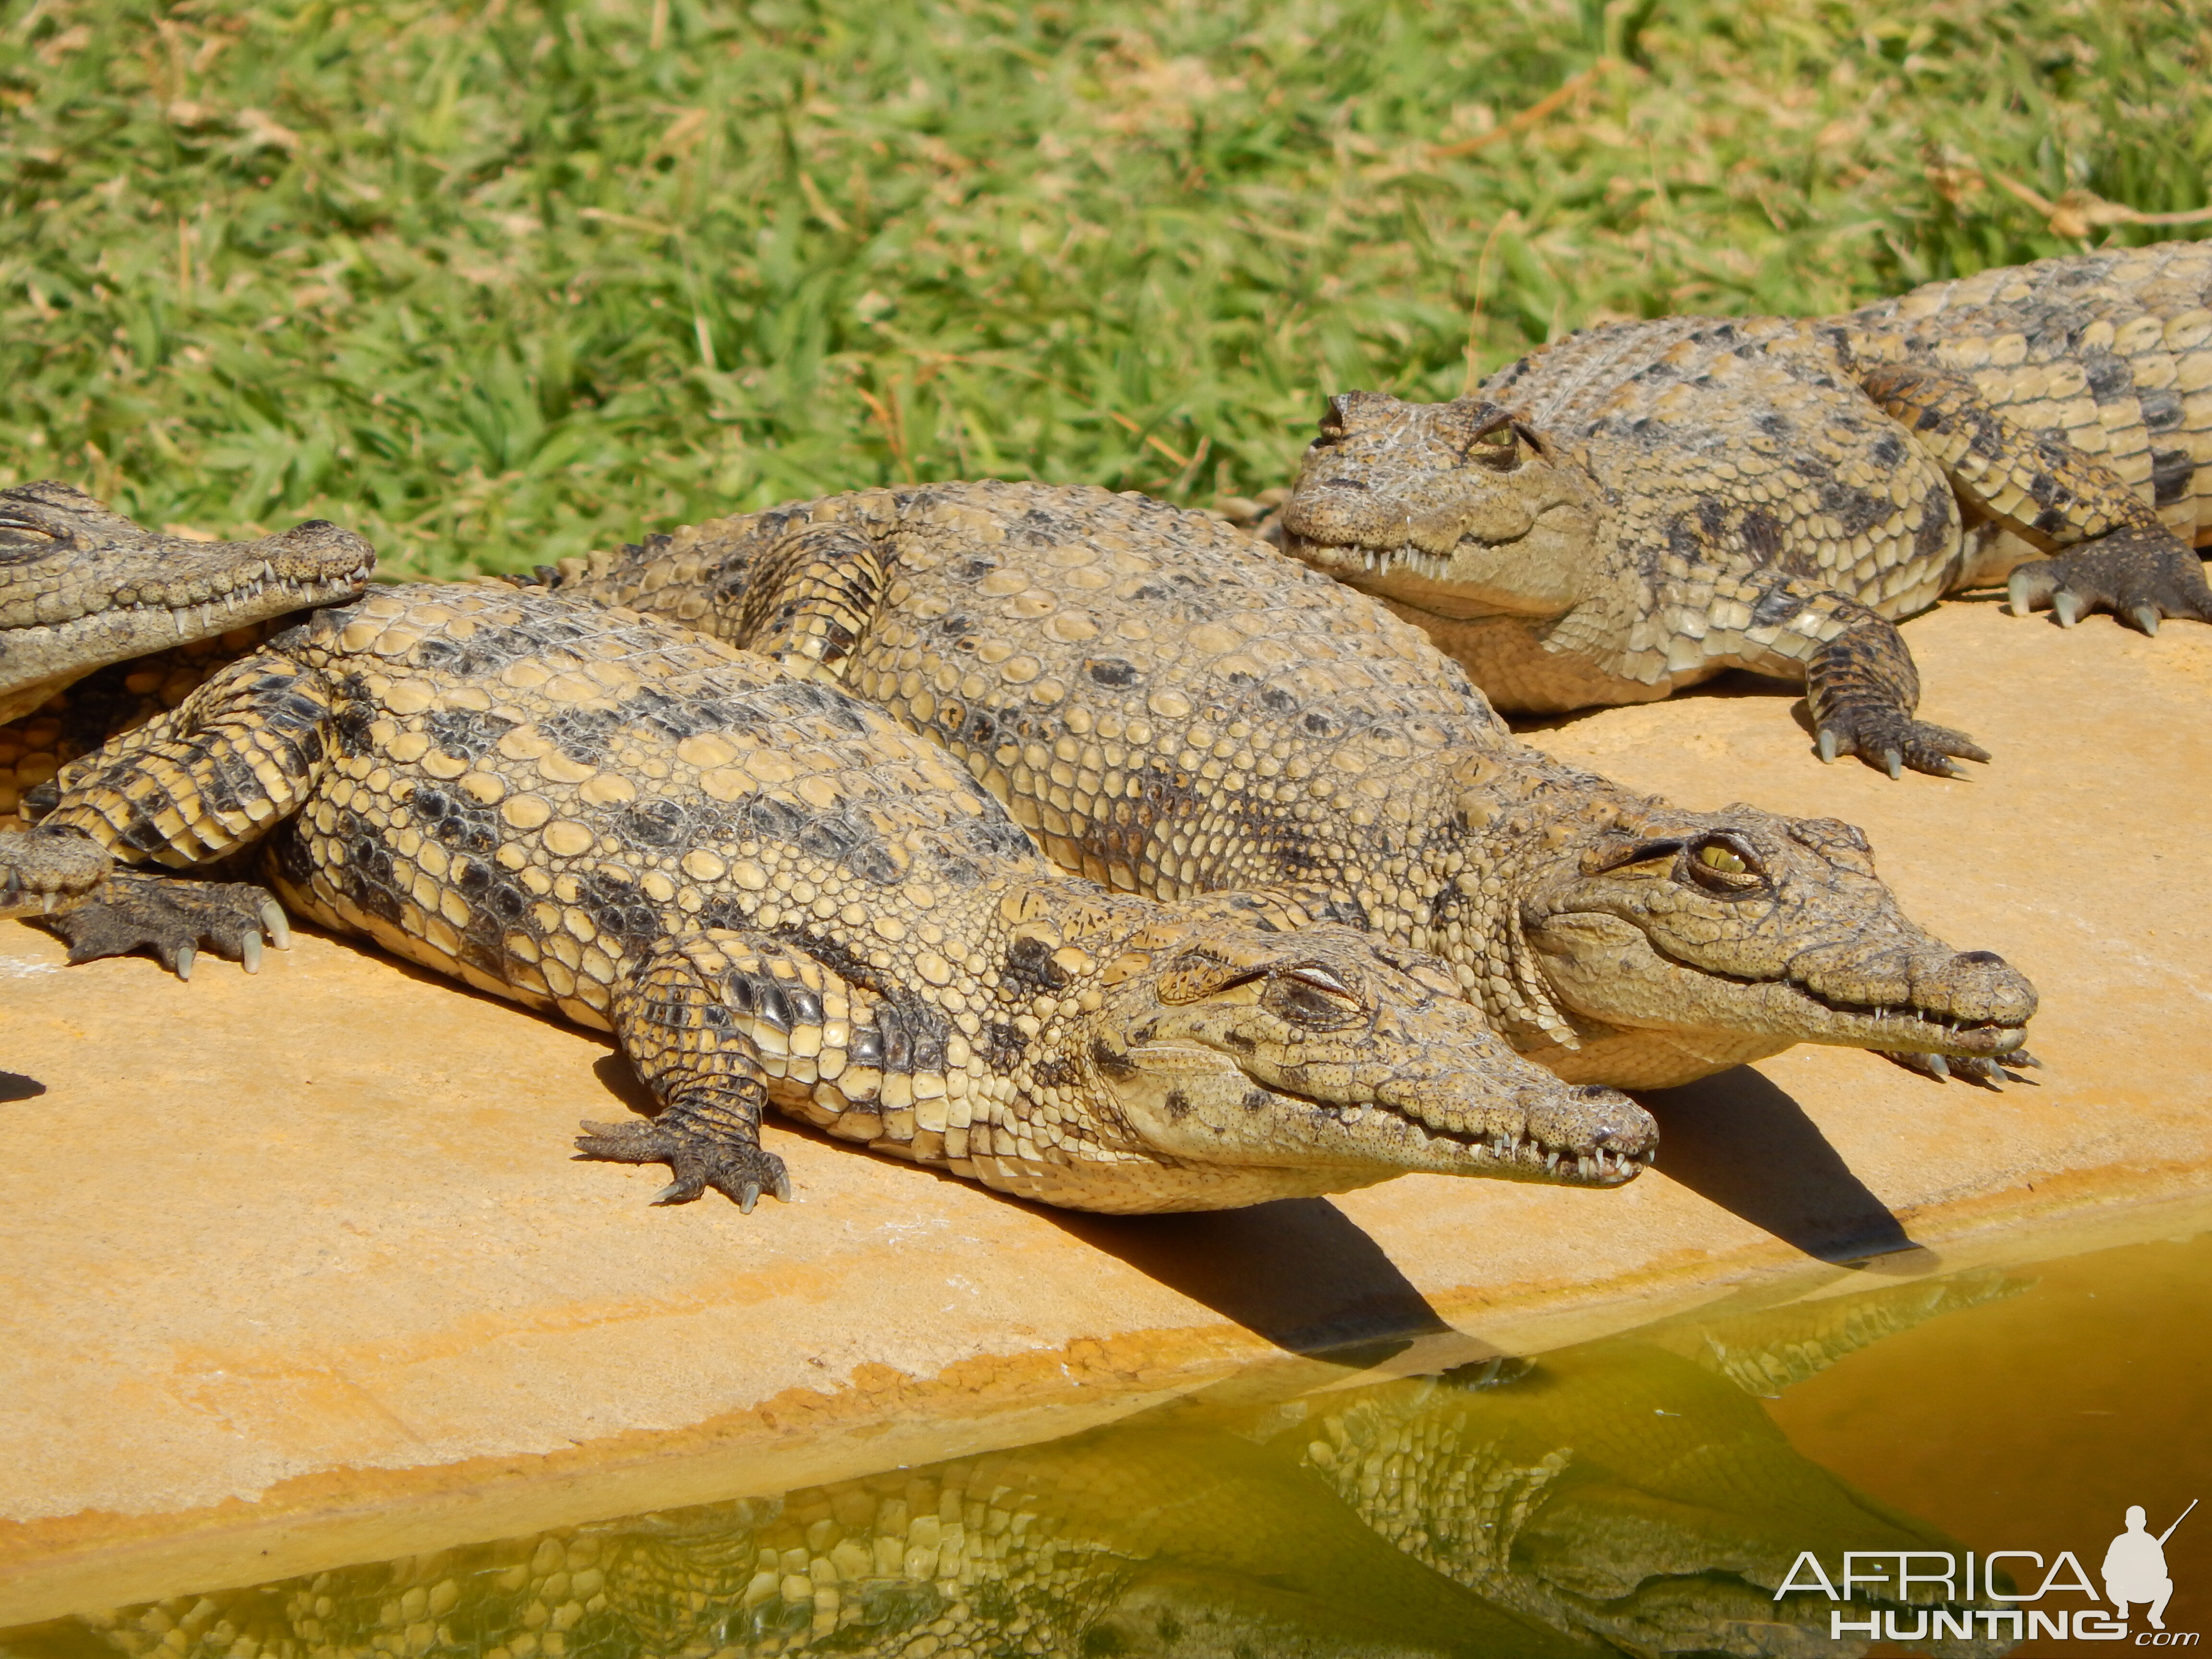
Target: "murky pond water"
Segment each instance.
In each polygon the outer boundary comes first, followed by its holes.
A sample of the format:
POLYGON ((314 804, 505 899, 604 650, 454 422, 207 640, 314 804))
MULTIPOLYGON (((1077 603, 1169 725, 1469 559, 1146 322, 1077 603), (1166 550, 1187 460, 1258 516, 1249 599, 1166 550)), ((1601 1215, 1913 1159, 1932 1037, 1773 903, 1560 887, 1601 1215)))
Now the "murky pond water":
MULTIPOLYGON (((1955 1656, 2075 1651, 2081 1641, 2179 1646, 2212 1619, 2212 1504, 2172 1525, 2212 1480, 2212 1237, 2109 1251, 2022 1272, 1888 1280, 1777 1312, 1703 1315, 1579 1348, 1258 1404, 1202 1399, 1069 1438, 787 1493, 647 1515, 0 1632, 5 1659, 611 1659, 783 1654, 1305 1656, 1653 1655, 1852 1656, 1880 1649, 1955 1656), (2164 1540, 2164 1632, 2148 1620, 2153 1584, 2118 1625, 2102 1571, 2130 1504, 2164 1540)), ((2147 1578, 2141 1541, 2119 1552, 2147 1578)))

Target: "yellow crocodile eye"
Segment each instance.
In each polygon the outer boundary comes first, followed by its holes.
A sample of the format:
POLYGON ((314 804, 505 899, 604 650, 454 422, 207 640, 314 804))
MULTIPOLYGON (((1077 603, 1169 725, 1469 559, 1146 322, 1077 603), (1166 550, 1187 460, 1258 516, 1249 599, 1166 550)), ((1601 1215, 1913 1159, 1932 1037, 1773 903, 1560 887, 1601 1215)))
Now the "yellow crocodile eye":
POLYGON ((1747 873, 1748 865, 1740 855, 1717 843, 1709 843, 1699 849, 1697 856, 1699 862, 1714 870, 1730 874, 1747 873))
POLYGON ((1509 447, 1515 442, 1514 433, 1510 426, 1501 426, 1483 433, 1476 441, 1485 445, 1495 447, 1509 447))

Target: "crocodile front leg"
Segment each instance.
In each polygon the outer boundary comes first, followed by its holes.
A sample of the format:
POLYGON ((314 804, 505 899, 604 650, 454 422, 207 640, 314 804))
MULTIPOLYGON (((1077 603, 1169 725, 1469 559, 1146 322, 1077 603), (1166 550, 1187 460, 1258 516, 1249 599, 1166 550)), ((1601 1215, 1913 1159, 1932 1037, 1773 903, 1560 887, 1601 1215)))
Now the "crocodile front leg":
MULTIPOLYGON (((299 806, 327 763, 333 711, 319 676, 266 653, 216 674, 179 706, 106 749, 69 764, 57 781, 57 797, 26 840, 72 838, 130 865, 147 861, 185 868, 213 865, 252 843, 299 806)), ((257 968, 264 932, 281 949, 289 942, 282 911, 266 892, 248 884, 177 882, 135 871, 118 871, 100 890, 53 921, 76 963, 150 946, 167 966, 186 979, 201 944, 257 968)))
POLYGON ((1951 757, 1987 762, 1991 757, 1963 732, 1915 719, 1920 689, 1916 665, 1897 627, 1871 610, 1838 595, 1827 594, 1825 610, 1842 627, 1814 652, 1806 664, 1808 704, 1824 762, 1852 753, 1900 778, 1904 768, 1942 776, 1964 776, 1951 757))
POLYGON ((2160 520, 2152 505, 2097 459, 2057 438, 2026 431, 1994 409, 1964 375, 1910 363, 1881 363, 1860 372, 1863 388, 1945 469, 1961 499, 2025 538, 2070 550, 2018 566, 2009 574, 2009 600, 2015 615, 2048 606, 2063 626, 2071 626, 2087 611, 2108 610, 2154 635, 2162 617, 2179 617, 2212 623, 2212 592, 2198 556, 2160 520))
MULTIPOLYGON (((1909 649, 1895 625, 1870 608, 1814 578, 1784 574, 1770 566, 1744 574, 1700 562, 1662 585, 1641 610, 1646 617, 1631 650, 1611 659, 1615 672, 1655 682, 1670 677, 1681 684, 1729 666, 1804 684, 1821 756, 1825 761, 1851 753, 1899 778, 1905 769, 1938 775, 1963 775, 1953 757, 1987 762, 1991 757, 1964 732, 1917 719, 1920 683, 1909 649)), ((1546 648, 1574 650, 1579 616, 1571 612, 1546 648)))
MULTIPOLYGON (((759 1145, 759 1125, 773 1084, 842 1103, 835 1082, 852 1072, 854 998, 844 983, 815 961, 773 939, 732 930, 708 930, 659 943, 613 997, 611 1012, 617 1036, 638 1074, 665 1106, 650 1121, 585 1122, 575 1144, 585 1158, 629 1163, 666 1162, 676 1177, 652 1200, 658 1205, 691 1202, 711 1185, 750 1212, 763 1190, 788 1202, 792 1191, 785 1164, 759 1145)), ((853 1135, 852 1123, 836 1123, 832 1106, 835 1132, 853 1135)), ((865 1139, 880 1126, 880 1117, 869 1116, 865 1139)))

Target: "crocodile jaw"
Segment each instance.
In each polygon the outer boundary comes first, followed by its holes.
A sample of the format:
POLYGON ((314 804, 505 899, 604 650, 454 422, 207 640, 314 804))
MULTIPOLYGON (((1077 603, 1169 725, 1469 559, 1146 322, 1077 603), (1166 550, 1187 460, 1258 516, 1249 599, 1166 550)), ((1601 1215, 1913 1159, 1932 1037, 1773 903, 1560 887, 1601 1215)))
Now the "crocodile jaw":
POLYGON ((1608 1087, 1567 1087, 1545 1077, 1520 1101, 1498 1090, 1483 1091, 1463 1113, 1447 1115, 1389 1100, 1382 1090, 1323 1099, 1268 1085, 1238 1057, 1194 1042, 1157 1042, 1132 1048, 1120 1059, 1135 1075, 1121 1079, 1115 1091, 1123 1118, 1145 1146, 1179 1162, 1242 1167, 1342 1169, 1349 1188, 1399 1173, 1425 1172, 1604 1188, 1621 1185, 1643 1171, 1656 1154, 1656 1128, 1644 1109, 1608 1087))
POLYGON ((251 543, 202 542, 145 532, 68 486, 45 482, 0 491, 0 721, 18 718, 81 677, 107 664, 274 619, 287 613, 359 597, 375 562, 373 548, 354 533, 319 520, 251 543))
POLYGON ((1434 548, 1410 539, 1329 541, 1285 530, 1280 540, 1285 553, 1361 591, 1435 617, 1455 621, 1499 616, 1553 617, 1568 611, 1586 588, 1585 569, 1598 532, 1596 515, 1585 502, 1571 496, 1530 504, 1508 524, 1467 523, 1447 545, 1434 548))
POLYGON ((1543 963, 1547 981, 1573 1014, 1593 1027, 1588 1044, 1602 1054, 1608 1040, 1630 1031, 1662 1035, 1685 1071, 1668 1075, 1661 1048, 1643 1054, 1638 1087, 1670 1086, 1803 1042, 1996 1060, 2022 1046, 2033 995, 1990 997, 1982 1009, 1948 1007, 1929 992, 1948 988, 1935 977, 1885 1004, 1856 1003, 1788 971, 1765 980, 1735 976, 1669 957, 1638 925, 1617 916, 1584 911, 1548 918, 1528 935, 1543 963))

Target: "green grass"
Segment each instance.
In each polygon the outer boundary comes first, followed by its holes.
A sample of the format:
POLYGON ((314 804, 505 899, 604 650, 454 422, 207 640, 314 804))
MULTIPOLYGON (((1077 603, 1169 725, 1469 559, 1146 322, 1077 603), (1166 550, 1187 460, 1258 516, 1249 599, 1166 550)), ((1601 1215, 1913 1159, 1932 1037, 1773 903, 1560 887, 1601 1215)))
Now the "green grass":
MULTIPOLYGON (((987 0, 593 0, 588 3, 3 0, 0 18, 0 481, 66 477, 145 520, 227 532, 321 514, 361 528, 394 568, 441 574, 526 565, 692 519, 879 482, 991 474, 1103 483, 1200 503, 1284 483, 1326 391, 1361 386, 1445 398, 1530 345, 1593 319, 1684 310, 1826 312, 1929 278, 2081 248, 1990 174, 2054 198, 2072 189, 2155 213, 2203 206, 2212 134, 2212 8, 2138 0, 1204 0, 997 4, 987 0), (1544 116, 1478 148, 1476 140, 1572 82, 1544 116)), ((2094 229, 2132 242, 2191 231, 2094 229)))

